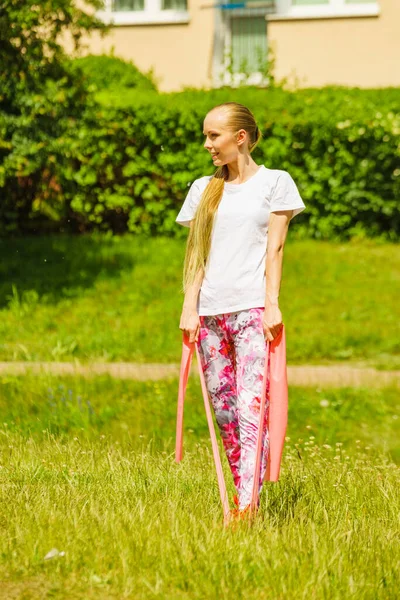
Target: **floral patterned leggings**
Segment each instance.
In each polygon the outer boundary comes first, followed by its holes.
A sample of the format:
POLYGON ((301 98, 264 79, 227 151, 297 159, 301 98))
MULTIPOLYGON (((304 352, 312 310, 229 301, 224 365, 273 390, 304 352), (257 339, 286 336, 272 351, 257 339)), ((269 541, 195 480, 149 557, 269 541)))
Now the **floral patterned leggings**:
MULTIPOLYGON (((264 307, 210 316, 200 316, 200 329, 197 345, 205 381, 216 419, 239 499, 239 508, 243 509, 251 502, 256 454, 256 448, 260 414, 260 406, 267 345, 263 332, 262 321, 264 307)), ((262 443, 261 470, 259 479, 258 504, 269 455, 269 435, 267 424, 269 405, 269 379, 266 391, 266 404, 262 443)))

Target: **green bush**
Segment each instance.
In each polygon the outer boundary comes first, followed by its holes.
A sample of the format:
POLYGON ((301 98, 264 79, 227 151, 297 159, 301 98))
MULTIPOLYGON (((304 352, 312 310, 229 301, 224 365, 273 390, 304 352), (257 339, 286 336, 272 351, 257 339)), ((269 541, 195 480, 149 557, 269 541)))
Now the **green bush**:
POLYGON ((103 36, 108 32, 109 26, 82 8, 101 9, 104 0, 86 0, 84 7, 78 6, 76 0, 48 0, 34 3, 30 0, 20 0, 17 2, 3 2, 0 14, 0 139, 0 233, 19 233, 36 227, 40 230, 50 229, 65 212, 63 192, 54 176, 52 162, 58 159, 57 153, 51 154, 56 140, 61 140, 65 129, 80 119, 80 114, 92 106, 92 93, 82 76, 77 77, 77 69, 72 70, 70 59, 57 40, 68 31, 75 51, 79 48, 82 35, 96 32, 103 36))
POLYGON ((144 74, 130 61, 126 61, 117 57, 103 54, 101 55, 89 55, 84 57, 76 58, 72 61, 72 68, 76 68, 78 73, 80 72, 84 74, 89 84, 94 84, 98 90, 111 89, 116 88, 120 90, 123 88, 133 89, 140 88, 144 90, 148 90, 157 91, 157 87, 152 70, 144 74))
POLYGON ((202 123, 208 109, 225 100, 237 100, 249 106, 254 112, 264 137, 254 153, 254 159, 270 168, 289 170, 296 182, 308 208, 295 220, 299 234, 322 239, 346 239, 356 236, 380 236, 384 239, 398 240, 400 234, 398 136, 400 131, 400 95, 398 90, 350 90, 339 88, 286 92, 281 89, 265 90, 247 88, 238 90, 188 91, 176 94, 147 94, 140 94, 126 106, 105 106, 90 100, 79 116, 61 116, 53 136, 36 128, 34 123, 17 122, 4 114, 0 119, 1 158, 0 175, 3 197, 22 201, 25 219, 17 222, 14 211, 1 212, 2 233, 45 230, 84 232, 92 230, 121 232, 128 231, 147 235, 170 234, 185 236, 185 231, 174 222, 191 181, 215 170, 203 146, 202 123))
MULTIPOLYGON (((264 136, 254 155, 255 160, 271 168, 288 170, 294 178, 308 208, 296 220, 297 234, 326 239, 345 239, 355 236, 377 236, 398 241, 400 232, 399 175, 400 94, 398 89, 366 90, 331 87, 289 92, 274 84, 267 90, 253 87, 225 88, 209 91, 189 89, 173 94, 158 94, 152 72, 141 74, 133 64, 111 56, 90 56, 78 59, 66 55, 58 41, 60 34, 68 31, 78 51, 82 35, 96 31, 103 36, 110 30, 102 21, 83 11, 75 0, 51 0, 33 5, 29 0, 20 0, 17 12, 12 2, 5 3, 0 15, 0 133, 0 235, 53 231, 82 232, 91 230, 186 236, 186 232, 175 223, 175 218, 193 178, 213 173, 214 168, 203 146, 202 124, 207 110, 226 100, 236 100, 248 106, 254 113, 264 136)), ((87 0, 86 5, 100 9, 104 0, 87 0)))

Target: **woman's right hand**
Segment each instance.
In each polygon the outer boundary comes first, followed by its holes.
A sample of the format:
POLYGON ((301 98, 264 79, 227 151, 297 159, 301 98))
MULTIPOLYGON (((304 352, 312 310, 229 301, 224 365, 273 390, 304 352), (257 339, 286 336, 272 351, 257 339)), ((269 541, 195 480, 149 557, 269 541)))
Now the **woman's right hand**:
POLYGON ((200 326, 200 321, 198 313, 195 309, 190 309, 186 307, 183 307, 180 322, 179 328, 186 333, 189 337, 189 343, 196 341, 198 341, 200 326))

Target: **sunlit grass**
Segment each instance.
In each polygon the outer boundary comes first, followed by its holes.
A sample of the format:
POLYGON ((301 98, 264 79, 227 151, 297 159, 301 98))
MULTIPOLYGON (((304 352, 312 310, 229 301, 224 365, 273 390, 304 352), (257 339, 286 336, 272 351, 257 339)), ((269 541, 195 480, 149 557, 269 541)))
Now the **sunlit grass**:
MULTIPOLYGON (((115 381, 106 377, 92 380, 44 377, 2 378, 0 390, 0 407, 3 421, 0 425, 0 578, 5 598, 196 598, 257 598, 266 599, 309 598, 395 598, 400 583, 399 512, 400 457, 398 439, 399 397, 396 389, 366 390, 290 389, 289 423, 279 483, 264 483, 259 519, 251 529, 244 523, 237 531, 225 530, 199 381, 190 379, 185 408, 184 459, 177 465, 174 455, 177 381, 145 382, 115 381), (43 559, 53 547, 63 554, 50 560, 43 559)), ((230 499, 235 490, 225 457, 223 463, 230 499)))
MULTIPOLYGON (((164 238, 146 239, 136 236, 113 237, 97 235, 70 238, 66 236, 0 241, 1 260, 0 269, 0 360, 91 360, 177 363, 180 359, 182 333, 179 326, 183 297, 180 291, 185 240, 164 238)), ((296 239, 294 229, 286 242, 280 298, 280 306, 287 333, 287 356, 289 364, 345 362, 359 362, 384 368, 400 368, 400 312, 398 300, 400 296, 400 245, 363 241, 345 244, 296 239)))
POLYGON ((280 482, 265 484, 259 521, 250 531, 244 523, 238 532, 223 531, 221 509, 210 450, 204 441, 185 454, 184 461, 177 466, 172 452, 133 451, 129 446, 103 436, 89 442, 79 435, 62 442, 44 432, 42 442, 8 433, 2 429, 1 520, 5 525, 0 544, 3 559, 0 572, 3 578, 23 581, 32 577, 43 576, 47 585, 77 591, 93 586, 104 590, 97 596, 107 598, 108 592, 130 594, 136 598, 205 598, 222 597, 305 598, 307 593, 313 597, 337 598, 339 593, 347 597, 391 598, 399 585, 399 468, 385 457, 362 448, 349 456, 342 446, 318 447, 310 439, 293 447, 287 444, 280 482), (66 555, 46 562, 44 557, 54 547, 66 555))

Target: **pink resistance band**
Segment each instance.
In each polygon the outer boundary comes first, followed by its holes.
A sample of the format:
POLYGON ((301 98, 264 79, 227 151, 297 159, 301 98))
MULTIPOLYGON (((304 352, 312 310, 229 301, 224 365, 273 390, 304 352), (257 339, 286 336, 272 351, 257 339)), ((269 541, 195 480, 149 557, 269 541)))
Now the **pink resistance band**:
MULTIPOLYGON (((265 475, 263 481, 278 481, 286 432, 288 415, 288 392, 286 358, 286 343, 284 324, 280 333, 272 342, 267 341, 267 346, 260 409, 260 417, 257 441, 254 481, 250 508, 250 512, 257 512, 259 476, 261 465, 262 441, 264 416, 266 404, 266 392, 268 377, 268 365, 270 361, 269 385, 269 398, 270 402, 267 423, 269 434, 269 458, 265 475)), ((230 511, 222 465, 211 410, 209 398, 196 342, 189 343, 189 336, 183 333, 183 343, 178 396, 175 457, 176 462, 181 462, 183 454, 183 424, 184 402, 188 378, 190 371, 194 348, 196 348, 197 359, 202 391, 210 434, 224 518, 224 526, 228 524, 230 511)))

